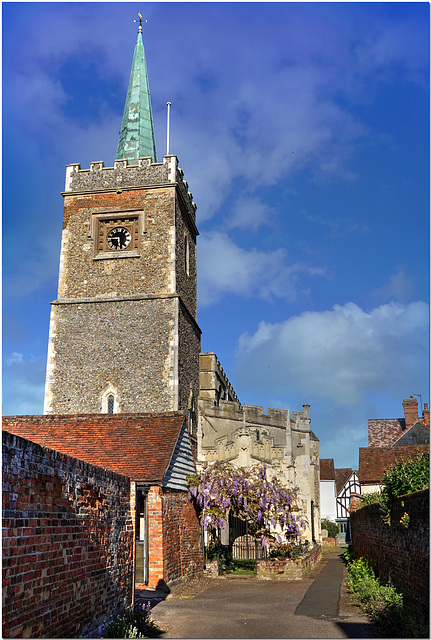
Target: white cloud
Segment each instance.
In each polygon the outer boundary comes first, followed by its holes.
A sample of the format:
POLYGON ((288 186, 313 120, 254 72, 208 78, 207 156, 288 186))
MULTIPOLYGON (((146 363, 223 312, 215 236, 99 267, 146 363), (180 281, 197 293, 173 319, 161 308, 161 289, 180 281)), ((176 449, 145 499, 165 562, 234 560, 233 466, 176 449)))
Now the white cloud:
POLYGON ((343 306, 335 305, 332 310, 319 312, 307 312, 278 324, 262 323, 254 335, 245 334, 240 337, 236 359, 236 373, 242 387, 259 388, 281 395, 292 394, 312 400, 329 401, 341 406, 356 405, 368 394, 378 395, 385 393, 401 398, 412 389, 428 389, 428 305, 420 301, 406 305, 393 303, 379 306, 367 313, 354 303, 348 303, 343 306))
POLYGON ((255 296, 262 299, 283 298, 290 301, 295 300, 300 291, 299 278, 303 275, 324 275, 324 270, 300 263, 289 263, 287 251, 283 247, 267 252, 254 248, 247 250, 240 247, 226 234, 218 231, 213 231, 202 235, 199 240, 199 262, 198 266, 199 288, 199 301, 201 305, 205 306, 218 301, 222 297, 227 294, 233 294, 243 297, 255 296))
POLYGON ((226 226, 230 229, 237 228, 247 230, 256 231, 261 225, 266 224, 271 225, 277 216, 276 210, 263 202, 257 197, 244 196, 233 204, 230 215, 225 221, 226 226))
POLYGON ((381 302, 393 301, 406 302, 411 298, 414 288, 414 279, 407 276, 403 267, 400 267, 395 274, 391 275, 389 279, 389 282, 384 285, 373 290, 370 295, 374 299, 381 302))
POLYGON ((301 214, 308 220, 314 223, 319 224, 329 229, 330 233, 333 238, 344 238, 353 233, 358 234, 365 234, 369 232, 369 227, 365 224, 349 218, 333 218, 325 217, 317 213, 311 214, 307 213, 305 210, 301 210, 301 214))

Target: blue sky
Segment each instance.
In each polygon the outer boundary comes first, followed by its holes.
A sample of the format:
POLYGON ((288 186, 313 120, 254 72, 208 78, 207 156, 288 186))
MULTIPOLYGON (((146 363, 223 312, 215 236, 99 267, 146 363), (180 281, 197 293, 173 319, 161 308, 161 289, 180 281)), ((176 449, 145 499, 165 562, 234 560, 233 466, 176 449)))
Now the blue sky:
POLYGON ((56 297, 66 163, 79 162, 84 169, 97 159, 113 166, 137 29, 134 20, 139 10, 145 16, 144 37, 159 160, 166 151, 166 101, 172 102, 170 151, 176 154, 198 207, 198 289, 202 350, 216 352, 242 403, 299 410, 308 401, 313 430, 320 439, 320 457, 333 457, 337 467, 358 467, 358 447, 367 445, 367 418, 402 417, 402 398, 418 393, 428 402, 429 142, 428 3, 19 3, 3 3, 3 414, 37 414, 42 412, 50 304, 56 297))

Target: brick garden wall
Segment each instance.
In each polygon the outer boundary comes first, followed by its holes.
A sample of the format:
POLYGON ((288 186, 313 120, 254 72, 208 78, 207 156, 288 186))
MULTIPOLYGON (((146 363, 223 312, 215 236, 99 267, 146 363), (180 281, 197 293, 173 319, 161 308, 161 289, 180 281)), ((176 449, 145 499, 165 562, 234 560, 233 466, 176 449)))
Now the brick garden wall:
POLYGON ((270 559, 263 559, 257 560, 256 567, 256 574, 258 578, 268 580, 288 580, 286 581, 302 580, 306 574, 320 562, 321 558, 321 546, 316 544, 302 557, 295 559, 276 558, 270 559))
POLYGON ((409 599, 427 609, 429 605, 429 488, 398 499, 392 514, 391 527, 383 522, 379 505, 368 505, 350 514, 352 545, 356 556, 364 556, 377 562, 380 577, 385 581, 389 581, 409 599), (405 512, 411 518, 407 529, 399 523, 405 512))
MULTIPOLYGON (((172 490, 155 486, 151 486, 148 492, 148 557, 149 575, 147 588, 164 588, 174 581, 185 580, 203 571, 203 559, 201 535, 199 520, 187 492, 172 490)), ((144 588, 144 584, 139 582, 139 588, 144 588)))
POLYGON ((164 558, 164 570, 168 583, 178 579, 186 579, 198 573, 203 571, 202 535, 198 517, 187 492, 163 489, 163 536, 164 558))
POLYGON ((116 611, 131 604, 133 600, 133 533, 130 512, 130 479, 86 463, 10 434, 3 431, 3 637, 76 637, 94 627, 116 611))

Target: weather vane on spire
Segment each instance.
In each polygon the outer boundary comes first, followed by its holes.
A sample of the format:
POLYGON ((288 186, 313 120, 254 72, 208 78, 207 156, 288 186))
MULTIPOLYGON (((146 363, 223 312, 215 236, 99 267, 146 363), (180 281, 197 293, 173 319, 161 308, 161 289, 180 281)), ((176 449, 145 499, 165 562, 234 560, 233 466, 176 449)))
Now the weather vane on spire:
MULTIPOLYGON (((139 32, 142 32, 142 16, 138 11, 139 23, 139 32)), ((134 22, 137 22, 137 20, 134 20, 134 22)), ((143 21, 146 22, 147 22, 147 20, 143 21)))

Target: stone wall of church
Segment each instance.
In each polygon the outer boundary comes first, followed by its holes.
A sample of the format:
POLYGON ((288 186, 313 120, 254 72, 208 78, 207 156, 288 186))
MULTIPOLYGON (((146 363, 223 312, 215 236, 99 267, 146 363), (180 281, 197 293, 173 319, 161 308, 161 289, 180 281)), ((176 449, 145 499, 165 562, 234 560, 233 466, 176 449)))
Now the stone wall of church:
MULTIPOLYGON (((45 413, 65 414, 70 413, 102 413, 102 396, 109 386, 114 390, 119 412, 152 412, 176 410, 172 403, 178 397, 177 380, 174 374, 175 344, 176 340, 174 321, 178 299, 174 298, 100 302, 96 303, 53 304, 52 310, 45 405, 45 413)), ((188 375, 190 381, 196 374, 191 370, 188 375)))
POLYGON ((175 200, 176 256, 176 290, 192 317, 196 320, 197 314, 197 289, 196 285, 197 279, 196 250, 196 228, 192 220, 185 211, 185 206, 180 204, 180 197, 177 196, 175 200))
POLYGON ((309 540, 320 541, 320 474, 319 441, 310 428, 309 407, 306 403, 302 412, 271 409, 265 414, 261 406, 247 405, 242 406, 236 402, 219 401, 217 406, 212 398, 199 398, 198 465, 200 469, 217 461, 230 463, 239 467, 249 467, 255 464, 266 464, 268 477, 276 475, 289 487, 298 489, 298 503, 301 513, 305 515, 308 525, 304 536, 309 540))
POLYGON ((74 298, 94 299, 103 296, 153 295, 175 293, 175 267, 174 206, 175 188, 171 186, 163 188, 124 190, 119 193, 108 192, 66 195, 64 205, 64 216, 58 296, 60 300, 74 298), (112 214, 112 220, 125 212, 139 218, 139 244, 136 256, 121 257, 125 254, 112 252, 109 258, 95 259, 97 255, 98 228, 97 215, 112 214))
POLYGON ((179 342, 178 365, 178 395, 180 408, 188 408, 192 399, 194 405, 194 410, 196 410, 199 396, 199 377, 198 373, 199 365, 199 358, 201 342, 201 333, 199 328, 184 306, 179 301, 179 317, 178 326, 179 342))

